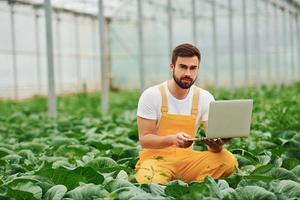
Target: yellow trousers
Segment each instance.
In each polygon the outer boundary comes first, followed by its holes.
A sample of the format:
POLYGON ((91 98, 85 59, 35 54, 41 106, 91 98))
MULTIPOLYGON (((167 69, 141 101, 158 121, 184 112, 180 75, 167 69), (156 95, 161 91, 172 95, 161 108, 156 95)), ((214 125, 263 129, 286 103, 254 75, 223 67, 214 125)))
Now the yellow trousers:
POLYGON ((175 179, 179 179, 187 182, 196 181, 203 181, 206 176, 210 176, 216 179, 229 176, 235 169, 238 165, 236 158, 228 151, 225 149, 218 153, 214 153, 209 151, 205 151, 199 152, 188 150, 178 149, 178 153, 176 155, 172 153, 168 155, 167 154, 162 156, 155 156, 145 159, 139 161, 136 166, 136 179, 138 183, 157 183, 164 184, 170 181, 175 179))

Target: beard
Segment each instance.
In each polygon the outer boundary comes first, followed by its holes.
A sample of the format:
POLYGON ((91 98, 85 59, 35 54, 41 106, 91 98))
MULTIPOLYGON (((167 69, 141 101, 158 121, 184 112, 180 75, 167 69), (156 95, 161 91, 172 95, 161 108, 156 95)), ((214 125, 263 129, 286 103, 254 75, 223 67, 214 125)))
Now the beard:
POLYGON ((196 77, 194 80, 191 78, 187 76, 182 77, 180 78, 176 77, 174 71, 173 73, 173 78, 176 83, 180 88, 184 89, 188 89, 193 85, 196 80, 196 77))

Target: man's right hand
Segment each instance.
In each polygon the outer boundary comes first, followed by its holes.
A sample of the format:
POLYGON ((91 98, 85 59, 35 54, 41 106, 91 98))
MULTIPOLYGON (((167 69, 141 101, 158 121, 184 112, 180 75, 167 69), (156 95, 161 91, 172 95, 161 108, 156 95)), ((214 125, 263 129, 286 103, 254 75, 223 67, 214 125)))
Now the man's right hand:
POLYGON ((193 141, 187 139, 190 139, 190 137, 187 133, 183 132, 179 132, 175 135, 174 136, 174 144, 178 147, 183 148, 187 148, 192 145, 193 141))

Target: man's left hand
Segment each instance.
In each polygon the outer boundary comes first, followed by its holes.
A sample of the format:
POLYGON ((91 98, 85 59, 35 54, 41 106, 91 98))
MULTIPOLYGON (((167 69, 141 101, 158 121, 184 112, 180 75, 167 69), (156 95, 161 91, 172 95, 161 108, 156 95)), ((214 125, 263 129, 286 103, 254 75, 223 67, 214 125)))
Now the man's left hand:
POLYGON ((203 142, 208 146, 208 150, 215 153, 222 151, 223 147, 223 145, 229 141, 231 139, 229 138, 220 138, 216 139, 203 139, 203 142))

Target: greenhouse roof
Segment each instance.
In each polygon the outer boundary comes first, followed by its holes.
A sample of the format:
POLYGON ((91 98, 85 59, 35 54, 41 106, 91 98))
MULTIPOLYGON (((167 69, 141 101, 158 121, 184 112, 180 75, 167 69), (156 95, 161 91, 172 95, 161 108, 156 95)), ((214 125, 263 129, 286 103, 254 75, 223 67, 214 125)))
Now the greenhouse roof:
MULTIPOLYGON (((78 13, 89 14, 96 15, 98 11, 98 0, 51 0, 51 4, 52 4, 54 8, 67 10, 72 11, 78 13)), ((136 0, 103 0, 104 8, 104 16, 110 17, 120 13, 120 11, 124 8, 131 10, 131 7, 134 11, 136 7, 136 0)), ((277 5, 282 8, 290 10, 290 11, 299 13, 300 7, 300 0, 267 0, 277 5)), ((26 3, 24 4, 43 5, 44 0, 8 0, 11 2, 26 3)), ((154 2, 151 0, 142 0, 146 2, 150 4, 154 2)), ((211 0, 202 0, 208 2, 211 0)), ((163 3, 162 6, 166 6, 163 3)))

